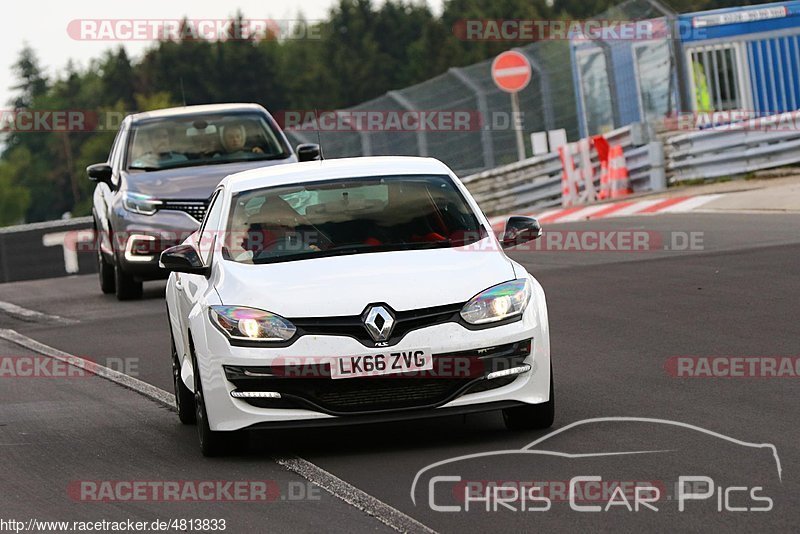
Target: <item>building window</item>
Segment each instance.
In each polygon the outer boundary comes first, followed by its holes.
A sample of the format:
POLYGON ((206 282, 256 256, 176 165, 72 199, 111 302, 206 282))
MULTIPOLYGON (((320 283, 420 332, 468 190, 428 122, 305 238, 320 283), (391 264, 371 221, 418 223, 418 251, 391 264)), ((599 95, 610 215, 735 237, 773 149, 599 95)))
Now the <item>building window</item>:
POLYGON ((715 45, 692 48, 688 52, 694 99, 694 110, 699 111, 725 111, 743 108, 743 98, 739 76, 739 55, 733 45, 715 45))

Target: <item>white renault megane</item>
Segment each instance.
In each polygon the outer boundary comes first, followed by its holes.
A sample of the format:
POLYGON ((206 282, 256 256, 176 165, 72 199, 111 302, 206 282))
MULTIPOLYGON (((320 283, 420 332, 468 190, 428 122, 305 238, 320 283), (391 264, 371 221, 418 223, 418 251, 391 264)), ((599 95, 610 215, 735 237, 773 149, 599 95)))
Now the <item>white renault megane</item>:
POLYGON ((373 157, 308 162, 249 171, 225 177, 213 195, 202 227, 183 244, 164 251, 160 265, 171 271, 166 292, 170 327, 176 400, 181 422, 197 424, 203 454, 220 454, 236 430, 366 422, 501 410, 510 429, 546 428, 553 424, 554 406, 547 309, 542 285, 501 250, 538 238, 542 231, 535 218, 511 217, 500 240, 468 191, 449 168, 435 159, 407 157, 373 157))

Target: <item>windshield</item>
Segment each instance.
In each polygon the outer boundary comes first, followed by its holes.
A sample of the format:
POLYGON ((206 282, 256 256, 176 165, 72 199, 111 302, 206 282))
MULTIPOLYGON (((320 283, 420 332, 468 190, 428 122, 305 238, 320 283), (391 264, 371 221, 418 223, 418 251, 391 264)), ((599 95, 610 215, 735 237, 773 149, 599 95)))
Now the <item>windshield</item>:
POLYGON ((464 246, 484 238, 487 234, 450 177, 446 176, 400 176, 356 178, 267 188, 243 192, 233 196, 224 253, 225 258, 241 263, 260 264, 348 254, 464 246))
POLYGON ((257 160, 280 159, 289 157, 289 152, 263 115, 256 113, 242 113, 223 115, 193 115, 189 117, 174 117, 150 121, 134 127, 128 160, 128 169, 150 171, 181 167, 257 160))

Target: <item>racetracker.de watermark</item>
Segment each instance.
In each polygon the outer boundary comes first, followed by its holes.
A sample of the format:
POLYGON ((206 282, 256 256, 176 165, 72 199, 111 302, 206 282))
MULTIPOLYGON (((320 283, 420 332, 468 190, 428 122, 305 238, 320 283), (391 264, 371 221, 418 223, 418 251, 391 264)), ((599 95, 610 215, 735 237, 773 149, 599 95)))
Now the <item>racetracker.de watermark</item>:
POLYGON ((670 38, 671 35, 683 39, 701 39, 706 37, 707 31, 705 27, 696 27, 689 21, 677 21, 671 29, 662 19, 592 19, 588 20, 574 19, 460 19, 453 24, 452 32, 458 39, 466 41, 534 42, 545 41, 572 40, 615 41, 647 41, 670 38))
MULTIPOLYGON (((483 130, 503 131, 524 129, 525 116, 523 112, 492 111, 486 115, 474 110, 429 109, 425 110, 316 110, 298 109, 277 111, 272 115, 282 130, 304 132, 455 132, 471 132, 483 130)), ((100 131, 117 131, 126 117, 138 111, 122 111, 71 109, 62 110, 34 109, 0 109, 0 131, 10 133, 80 133, 100 131)))
POLYGON ((138 357, 108 357, 101 364, 90 359, 72 356, 59 359, 35 355, 0 355, 0 379, 19 378, 81 378, 95 375, 102 367, 134 377, 138 376, 140 361, 138 357))
POLYGON ((465 511, 471 506, 491 508, 492 503, 521 504, 527 501, 532 502, 541 501, 584 503, 595 502, 608 502, 617 494, 631 501, 639 497, 648 497, 647 502, 658 500, 662 495, 666 495, 666 486, 663 481, 587 480, 461 480, 452 486, 453 498, 466 504, 465 511))
POLYGON ((284 39, 296 40, 301 39, 318 40, 322 38, 320 20, 288 19, 199 19, 75 19, 69 22, 66 29, 68 36, 74 40, 87 41, 141 41, 194 39, 212 41, 224 41, 239 40, 254 41, 284 39))
POLYGON ((530 19, 462 19, 453 24, 453 34, 460 39, 467 41, 494 41, 531 42, 555 40, 568 40, 578 38, 586 38, 604 40, 651 40, 663 33, 663 24, 656 24, 652 21, 608 20, 530 19))
POLYGON ((696 131, 701 130, 726 131, 788 132, 800 131, 800 111, 782 111, 731 110, 733 111, 714 111, 682 112, 670 115, 664 118, 664 127, 668 130, 696 131))
POLYGON ((282 501, 321 501, 321 489, 309 482, 301 481, 251 480, 74 480, 67 485, 67 495, 71 500, 84 503, 99 502, 173 502, 177 503, 198 502, 239 502, 260 503, 282 501))
MULTIPOLYGON (((705 234, 701 231, 674 231, 662 232, 646 230, 552 230, 544 229, 540 238, 525 242, 510 249, 515 252, 608 252, 637 253, 659 251, 701 251, 705 249, 705 234)), ((497 250, 493 241, 482 240, 466 246, 459 250, 476 252, 497 250)), ((502 234, 498 237, 502 240, 502 234)))
MULTIPOLYGON (((700 231, 602 230, 544 230, 540 238, 515 245, 512 250, 516 252, 606 252, 637 253, 659 251, 679 252, 705 250, 705 233, 700 231)), ((167 248, 181 243, 193 234, 189 232, 175 232, 165 231, 160 233, 116 232, 109 238, 115 251, 124 251, 133 256, 150 256, 159 254, 167 248)), ((198 247, 241 247, 245 250, 260 250, 275 242, 275 235, 267 231, 256 230, 206 232, 193 243, 198 247)), ((291 252, 324 252, 332 243, 317 231, 290 231, 281 234, 282 251, 291 252)), ((456 239, 449 239, 450 246, 462 252, 490 252, 499 250, 500 244, 493 239, 486 239, 486 234, 463 232, 456 239)), ((71 252, 97 252, 97 240, 88 235, 86 230, 74 230, 64 234, 63 247, 71 252)), ((448 242, 448 237, 438 234, 420 237, 419 242, 426 240, 448 242)), ((391 246, 391 242, 364 242, 383 248, 391 246)), ((498 238, 503 239, 502 233, 498 238)))
POLYGON ((414 110, 393 110, 361 109, 359 110, 286 110, 275 112, 274 117, 283 130, 290 131, 311 132, 315 131, 330 132, 461 132, 479 131, 483 129, 500 130, 521 129, 524 124, 524 113, 492 112, 486 115, 474 110, 463 109, 459 110, 442 109, 414 110))
POLYGON ((664 367, 666 373, 670 376, 677 378, 722 378, 726 379, 741 378, 800 378, 800 356, 719 356, 673 356, 666 361, 664 367))

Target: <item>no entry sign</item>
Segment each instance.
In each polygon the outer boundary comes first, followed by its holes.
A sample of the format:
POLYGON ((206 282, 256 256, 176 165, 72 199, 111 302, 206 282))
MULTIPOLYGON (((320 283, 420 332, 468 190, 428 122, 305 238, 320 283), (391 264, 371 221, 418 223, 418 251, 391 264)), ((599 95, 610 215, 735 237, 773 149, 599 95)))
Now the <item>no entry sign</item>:
POLYGON ((514 51, 506 51, 497 56, 494 60, 491 67, 492 78, 498 87, 502 90, 509 93, 515 93, 525 88, 531 80, 531 67, 527 58, 521 53, 514 51))

